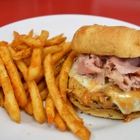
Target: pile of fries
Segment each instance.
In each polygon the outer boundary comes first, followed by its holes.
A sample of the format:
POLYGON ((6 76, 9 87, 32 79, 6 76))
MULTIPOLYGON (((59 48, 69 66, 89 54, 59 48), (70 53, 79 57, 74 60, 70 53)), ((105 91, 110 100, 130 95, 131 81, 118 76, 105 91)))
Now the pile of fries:
POLYGON ((67 92, 68 74, 70 70, 71 66, 76 55, 76 53, 71 50, 70 42, 67 42, 65 37, 61 34, 51 38, 49 38, 49 32, 44 30, 41 31, 40 35, 34 35, 34 31, 32 30, 27 34, 20 34, 15 31, 13 32, 14 38, 10 43, 3 41, 0 42, 0 106, 6 109, 12 120, 20 124, 21 116, 20 111, 23 110, 28 114, 34 117, 36 121, 40 124, 42 124, 46 122, 50 124, 55 124, 61 131, 65 131, 68 128, 79 137, 84 140, 89 140, 91 135, 89 130, 84 126, 83 121, 77 114, 76 108, 72 105, 67 96, 67 92))

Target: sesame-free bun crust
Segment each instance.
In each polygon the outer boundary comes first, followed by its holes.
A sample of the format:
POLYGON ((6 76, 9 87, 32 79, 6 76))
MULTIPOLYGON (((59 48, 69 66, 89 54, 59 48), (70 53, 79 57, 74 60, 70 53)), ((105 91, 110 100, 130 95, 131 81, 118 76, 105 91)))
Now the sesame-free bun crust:
POLYGON ((84 93, 85 93, 87 89, 80 84, 77 80, 72 77, 69 79, 68 90, 68 95, 72 103, 78 108, 82 111, 87 114, 89 114, 93 116, 105 118, 115 119, 119 119, 123 120, 128 119, 127 121, 131 120, 132 119, 140 117, 140 111, 136 112, 134 112, 128 115, 128 116, 121 113, 121 112, 118 108, 114 108, 108 109, 98 108, 98 105, 93 102, 93 104, 89 106, 85 106, 82 101, 82 97, 84 93))
POLYGON ((83 53, 94 54, 103 56, 104 55, 114 55, 123 58, 128 58, 139 57, 140 55, 140 30, 138 30, 131 28, 123 26, 105 26, 94 24, 95 25, 87 26, 83 26, 77 30, 73 37, 71 45, 72 49, 78 53, 83 53))

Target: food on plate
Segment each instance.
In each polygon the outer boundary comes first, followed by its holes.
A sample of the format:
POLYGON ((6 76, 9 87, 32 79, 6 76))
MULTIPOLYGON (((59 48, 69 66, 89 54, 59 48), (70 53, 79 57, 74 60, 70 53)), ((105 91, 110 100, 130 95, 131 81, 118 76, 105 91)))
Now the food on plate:
POLYGON ((94 116, 116 119, 122 119, 127 122, 135 118, 140 117, 140 31, 132 28, 121 26, 106 26, 94 24, 90 26, 84 26, 77 30, 73 37, 71 44, 72 50, 78 53, 77 57, 74 62, 69 74, 69 81, 68 94, 72 103, 84 112, 90 114, 94 116))
POLYGON ((66 41, 67 37, 63 36, 63 34, 60 34, 49 39, 49 32, 43 29, 39 35, 34 33, 34 30, 30 30, 28 34, 21 34, 16 31, 13 32, 14 38, 11 43, 4 41, 0 41, 0 106, 6 110, 13 121, 20 123, 22 117, 20 114, 20 110, 25 111, 29 115, 34 118, 37 123, 42 124, 47 122, 50 125, 55 125, 60 131, 65 131, 69 129, 83 140, 89 140, 91 134, 87 127, 85 127, 83 119, 78 116, 76 108, 72 104, 67 96, 68 73, 75 57, 76 53, 71 50, 71 42, 66 41), (55 90, 58 92, 51 92, 55 90))
POLYGON ((82 139, 85 140, 89 140, 91 134, 90 133, 90 132, 79 120, 75 119, 75 118, 70 112, 67 107, 66 103, 63 99, 62 97, 61 99, 61 94, 56 84, 56 83, 53 71, 53 58, 51 54, 49 54, 45 57, 44 64, 44 69, 45 77, 49 92, 51 95, 53 101, 57 110, 62 118, 66 123, 73 133, 74 133, 82 139))
POLYGON ((20 111, 17 101, 15 97, 13 88, 9 77, 3 62, 1 58, 0 59, 0 75, 1 83, 5 97, 4 102, 4 106, 12 119, 18 123, 20 123, 21 120, 20 111))

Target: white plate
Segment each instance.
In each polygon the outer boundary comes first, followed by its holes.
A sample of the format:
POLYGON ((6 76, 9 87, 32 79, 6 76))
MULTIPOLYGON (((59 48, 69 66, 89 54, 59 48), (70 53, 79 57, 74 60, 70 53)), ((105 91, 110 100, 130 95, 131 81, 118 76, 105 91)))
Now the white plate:
MULTIPOLYGON (((13 38, 13 32, 14 30, 19 32, 20 33, 28 33, 33 28, 35 33, 40 33, 41 29, 48 30, 50 33, 50 37, 57 35, 63 32, 66 37, 67 35, 67 40, 70 41, 71 40, 74 33, 80 26, 97 23, 97 24, 108 25, 123 25, 139 29, 139 27, 135 25, 121 21, 113 19, 102 17, 95 16, 79 15, 54 15, 52 16, 46 16, 28 19, 9 24, 0 28, 0 41, 4 40, 7 41, 11 42, 13 38)), ((4 109, 0 108, 0 139, 3 140, 47 140, 45 139, 54 140, 59 139, 63 140, 67 139, 68 140, 76 140, 77 138, 72 132, 68 131, 64 132, 60 132, 54 125, 51 126, 46 123, 42 125, 38 124, 32 117, 28 115, 23 112, 21 112, 22 117, 21 124, 17 124, 11 120, 9 116, 4 109)), ((82 114, 79 115, 83 118, 84 118, 85 125, 89 128, 92 134, 91 139, 96 140, 133 140, 140 140, 140 133, 139 135, 140 127, 140 119, 136 119, 128 123, 123 123, 123 121, 120 121, 100 118, 92 117, 88 115, 82 114)))

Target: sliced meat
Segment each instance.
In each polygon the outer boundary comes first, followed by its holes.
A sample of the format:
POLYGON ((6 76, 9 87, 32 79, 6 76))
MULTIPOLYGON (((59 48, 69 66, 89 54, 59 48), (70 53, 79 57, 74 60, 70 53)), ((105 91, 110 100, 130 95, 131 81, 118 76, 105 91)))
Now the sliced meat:
POLYGON ((83 75, 87 75, 87 76, 95 78, 96 82, 103 84, 105 83, 105 79, 108 78, 109 80, 110 81, 115 83, 113 84, 117 84, 120 88, 121 89, 125 91, 128 91, 132 89, 134 90, 140 88, 140 58, 132 58, 128 59, 124 58, 119 58, 114 56, 106 57, 101 57, 96 55, 90 54, 92 55, 83 54, 81 56, 80 54, 76 61, 78 66, 77 73, 83 75))

